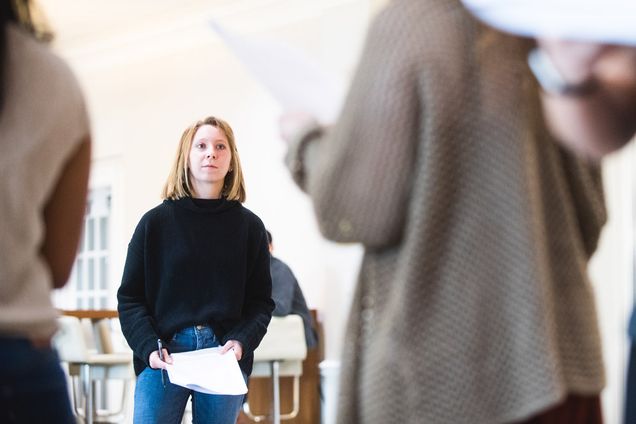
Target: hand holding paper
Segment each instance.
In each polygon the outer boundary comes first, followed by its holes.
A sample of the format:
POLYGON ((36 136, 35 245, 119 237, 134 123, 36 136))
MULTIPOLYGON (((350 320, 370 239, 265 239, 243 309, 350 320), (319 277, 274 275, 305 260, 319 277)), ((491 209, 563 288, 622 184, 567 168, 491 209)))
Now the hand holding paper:
POLYGON ((173 363, 166 366, 171 383, 203 393, 214 394, 238 395, 247 393, 247 387, 235 356, 232 351, 221 355, 221 347, 216 347, 188 352, 172 354, 173 363))
POLYGON ((237 361, 240 361, 242 357, 243 353, 243 351, 241 343, 235 340, 229 340, 221 347, 220 354, 224 354, 229 351, 232 350, 235 356, 237 361))
POLYGON ((556 38, 612 44, 636 45, 636 26, 633 21, 636 14, 636 1, 632 0, 462 0, 467 9, 483 21, 503 31, 523 36, 545 38, 556 38))

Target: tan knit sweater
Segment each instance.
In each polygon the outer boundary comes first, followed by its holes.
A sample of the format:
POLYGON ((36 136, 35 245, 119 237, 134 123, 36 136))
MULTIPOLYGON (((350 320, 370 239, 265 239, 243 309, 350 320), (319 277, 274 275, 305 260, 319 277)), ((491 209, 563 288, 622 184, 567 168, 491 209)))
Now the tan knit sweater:
POLYGON ((0 335, 7 337, 44 338, 52 336, 57 330, 56 317, 60 314, 51 302, 52 278, 51 270, 41 251, 46 232, 43 212, 69 159, 89 133, 89 121, 82 93, 78 82, 65 62, 15 24, 6 26, 7 46, 5 77, 5 100, 0 117, 0 262, 0 335))
POLYGON ((586 268, 605 218, 599 171, 562 151, 546 132, 541 113, 537 87, 526 66, 527 42, 495 33, 478 24, 455 0, 396 0, 379 16, 372 26, 341 117, 333 128, 321 135, 299 136, 300 142, 292 147, 289 159, 294 177, 312 198, 322 233, 331 240, 363 243, 366 251, 353 304, 343 353, 339 424, 435 423, 450 424, 508 423, 526 418, 560 401, 567 393, 597 394, 605 383, 594 299, 586 268))

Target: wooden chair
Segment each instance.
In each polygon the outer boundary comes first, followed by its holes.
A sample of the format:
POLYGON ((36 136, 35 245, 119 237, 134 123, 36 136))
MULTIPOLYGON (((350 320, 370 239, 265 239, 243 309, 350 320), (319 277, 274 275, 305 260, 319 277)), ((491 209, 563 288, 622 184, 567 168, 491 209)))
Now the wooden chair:
MULTIPOLYGON (((254 368, 250 378, 271 377, 272 381, 272 423, 280 424, 281 420, 293 419, 299 414, 300 396, 299 381, 303 371, 303 361, 307 355, 306 343, 302 318, 298 315, 289 315, 284 317, 272 317, 267 333, 254 353, 254 368), (293 406, 291 411, 282 414, 280 409, 280 379, 284 376, 293 376, 293 406)), ((263 422, 269 417, 265 415, 253 415, 250 409, 249 400, 244 405, 244 411, 249 418, 256 422, 263 422)))

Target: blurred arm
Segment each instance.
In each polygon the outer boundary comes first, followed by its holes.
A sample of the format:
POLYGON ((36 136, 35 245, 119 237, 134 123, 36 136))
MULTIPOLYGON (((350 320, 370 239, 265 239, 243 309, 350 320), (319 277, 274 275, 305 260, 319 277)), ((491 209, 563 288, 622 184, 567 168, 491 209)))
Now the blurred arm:
POLYGON ((60 288, 65 285, 69 277, 77 251, 79 239, 82 232, 83 220, 86 206, 91 150, 90 138, 88 134, 81 143, 76 151, 65 166, 54 190, 44 209, 44 219, 46 232, 42 248, 42 253, 51 270, 54 288, 60 288))

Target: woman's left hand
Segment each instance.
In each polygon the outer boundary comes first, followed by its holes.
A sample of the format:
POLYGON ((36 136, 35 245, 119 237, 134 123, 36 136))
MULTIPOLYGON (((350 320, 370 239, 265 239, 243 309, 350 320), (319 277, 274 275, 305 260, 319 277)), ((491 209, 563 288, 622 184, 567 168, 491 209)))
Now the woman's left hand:
POLYGON ((243 349, 241 343, 235 340, 229 340, 222 346, 221 353, 221 354, 225 354, 227 352, 231 349, 233 349, 236 357, 237 361, 241 360, 243 352, 243 349))

